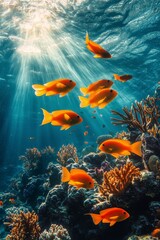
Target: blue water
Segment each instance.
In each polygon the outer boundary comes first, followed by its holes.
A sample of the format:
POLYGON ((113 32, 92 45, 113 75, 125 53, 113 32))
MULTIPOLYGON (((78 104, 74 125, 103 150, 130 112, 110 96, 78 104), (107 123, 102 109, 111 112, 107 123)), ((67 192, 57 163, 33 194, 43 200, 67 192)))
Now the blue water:
POLYGON ((86 146, 84 142, 97 147, 96 140, 99 135, 106 134, 114 134, 123 128, 111 125, 111 110, 120 110, 125 106, 130 106, 135 100, 140 101, 149 95, 153 95, 158 85, 160 70, 159 66, 160 44, 160 1, 119 0, 104 0, 42 1, 11 1, 1 0, 0 5, 1 22, 0 39, 0 117, 1 121, 0 128, 0 156, 1 162, 4 166, 15 165, 19 163, 18 156, 24 153, 26 148, 36 147, 41 148, 50 145, 58 150, 62 144, 73 143, 80 151, 86 146), (81 95, 79 88, 103 78, 109 79, 114 81, 113 89, 118 90, 118 96, 104 109, 97 109, 81 108, 78 96, 81 95), (83 119, 83 123, 75 126, 66 131, 60 131, 59 127, 48 124, 40 127, 43 118, 41 107, 50 112, 61 109, 70 109, 78 113, 83 119), (43 97, 36 97, 31 86, 36 83, 44 83, 59 78, 70 78, 78 84, 68 95, 62 98, 58 96, 43 97), (86 30, 92 40, 98 43, 111 53, 112 59, 95 59, 85 46, 85 38, 86 30), (113 79, 113 73, 134 75, 132 79, 124 84, 113 79), (84 136, 86 129, 90 134, 84 136))

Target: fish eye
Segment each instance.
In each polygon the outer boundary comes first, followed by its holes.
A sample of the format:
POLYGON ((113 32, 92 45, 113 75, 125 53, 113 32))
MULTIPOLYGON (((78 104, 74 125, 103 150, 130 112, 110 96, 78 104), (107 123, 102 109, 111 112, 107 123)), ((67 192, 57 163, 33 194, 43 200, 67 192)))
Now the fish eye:
POLYGON ((106 144, 102 144, 103 148, 105 145, 106 144))
POLYGON ((124 216, 126 213, 127 212, 123 212, 124 216))
POLYGON ((79 114, 78 116, 77 114, 77 118, 80 118, 79 114))
POLYGON ((90 185, 93 183, 89 182, 89 186, 90 185))
POLYGON ((110 92, 113 92, 113 90, 110 90, 110 92))
POLYGON ((72 82, 72 80, 69 81, 72 82))
POLYGON ((110 81, 111 80, 108 80, 108 84, 110 81))

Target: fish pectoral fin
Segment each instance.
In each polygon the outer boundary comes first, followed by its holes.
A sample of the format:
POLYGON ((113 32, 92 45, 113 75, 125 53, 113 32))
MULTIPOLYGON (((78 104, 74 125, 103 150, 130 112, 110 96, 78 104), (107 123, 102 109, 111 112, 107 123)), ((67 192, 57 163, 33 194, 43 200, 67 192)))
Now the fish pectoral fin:
POLYGON ((123 152, 122 150, 122 155, 131 155, 131 154, 128 150, 124 150, 123 152))
POLYGON ((83 183, 71 180, 70 180, 68 184, 72 185, 78 188, 82 188, 83 187, 83 183))
POLYGON ((45 94, 46 92, 45 88, 44 90, 36 90, 35 93, 36 96, 41 96, 45 94))
POLYGON ((64 117, 66 121, 70 121, 71 119, 71 117, 67 114, 65 112, 64 117))
POLYGON ((46 96, 49 96, 57 94, 56 92, 52 91, 48 91, 47 93, 46 91, 46 96))
POLYGON ((59 126, 60 124, 58 121, 54 120, 50 123, 55 126, 59 126))
POLYGON ((98 105, 104 102, 105 98, 102 99, 98 101, 98 105))
POLYGON ((113 216, 108 219, 112 220, 116 220, 117 222, 118 216, 113 216))
POLYGON ((66 85, 62 83, 57 83, 56 86, 57 88, 62 89, 66 87, 66 85))
POLYGON ((66 124, 62 126, 60 130, 66 130, 70 128, 71 126, 67 124, 66 124))
POLYGON ((101 58, 103 57, 99 54, 95 54, 94 57, 95 58, 101 58))

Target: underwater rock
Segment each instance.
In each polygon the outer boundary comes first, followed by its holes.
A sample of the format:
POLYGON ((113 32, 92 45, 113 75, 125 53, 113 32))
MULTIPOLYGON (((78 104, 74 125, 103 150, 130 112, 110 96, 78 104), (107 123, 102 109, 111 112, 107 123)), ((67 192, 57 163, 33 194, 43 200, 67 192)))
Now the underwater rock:
POLYGON ((86 147, 82 149, 82 156, 84 156, 92 152, 95 152, 95 148, 94 147, 90 145, 91 146, 86 146, 86 147))
POLYGON ((61 182, 60 177, 61 177, 60 174, 61 176, 60 171, 61 171, 60 168, 61 168, 60 165, 52 163, 51 161, 48 165, 47 170, 47 172, 49 176, 49 187, 53 187, 58 184, 60 184, 60 180, 61 182))
POLYGON ((143 156, 143 160, 146 165, 148 168, 149 170, 149 159, 152 155, 156 155, 156 156, 160 157, 160 139, 157 138, 149 135, 147 134, 143 134, 142 137, 142 146, 143 156))
POLYGON ((126 240, 157 240, 157 238, 150 236, 152 235, 138 236, 134 235, 130 237, 126 240))
POLYGON ((102 162, 106 159, 106 154, 102 153, 96 153, 92 152, 88 154, 83 157, 83 161, 86 163, 90 163, 90 164, 95 166, 97 167, 101 167, 102 162))
POLYGON ((40 234, 39 239, 40 240, 71 240, 71 239, 67 230, 68 229, 66 229, 61 225, 52 224, 47 232, 47 230, 45 230, 40 234))
POLYGON ((148 166, 149 170, 153 172, 157 175, 160 175, 160 158, 158 156, 154 155, 152 155, 151 157, 150 155, 148 162, 148 166))

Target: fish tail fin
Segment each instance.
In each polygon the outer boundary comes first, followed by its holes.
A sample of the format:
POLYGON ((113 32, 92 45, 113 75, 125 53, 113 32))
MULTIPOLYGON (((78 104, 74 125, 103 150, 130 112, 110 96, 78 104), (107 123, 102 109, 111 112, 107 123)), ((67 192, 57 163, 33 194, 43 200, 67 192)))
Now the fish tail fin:
POLYGON ((84 215, 90 215, 92 218, 94 224, 97 225, 101 222, 102 219, 100 214, 88 213, 84 215))
POLYGON ((89 99, 85 98, 86 97, 79 96, 79 100, 81 101, 80 106, 82 108, 87 107, 89 104, 89 99))
POLYGON ((51 122, 52 121, 52 117, 51 113, 50 113, 44 109, 42 108, 41 108, 43 112, 44 117, 42 122, 41 125, 43 125, 51 122))
POLYGON ((37 96, 41 96, 45 94, 46 94, 46 86, 38 84, 33 84, 32 87, 35 91, 35 95, 37 96))
POLYGON ((85 95, 87 95, 87 92, 88 88, 87 88, 83 87, 85 88, 80 88, 80 91, 85 95))
POLYGON ((120 78, 118 74, 113 74, 113 75, 116 80, 120 80, 120 78))
POLYGON ((141 157, 142 155, 141 147, 142 143, 143 142, 139 141, 134 143, 131 145, 131 152, 132 152, 137 155, 141 157))
POLYGON ((87 31, 86 34, 86 44, 88 44, 90 40, 89 39, 89 35, 87 31))
POLYGON ((61 181, 64 182, 68 182, 70 179, 70 173, 66 167, 62 167, 62 174, 61 181))

